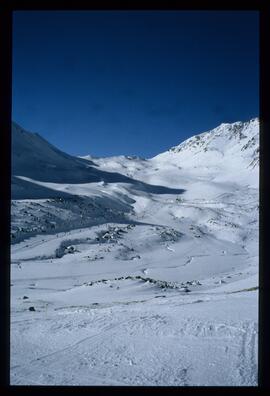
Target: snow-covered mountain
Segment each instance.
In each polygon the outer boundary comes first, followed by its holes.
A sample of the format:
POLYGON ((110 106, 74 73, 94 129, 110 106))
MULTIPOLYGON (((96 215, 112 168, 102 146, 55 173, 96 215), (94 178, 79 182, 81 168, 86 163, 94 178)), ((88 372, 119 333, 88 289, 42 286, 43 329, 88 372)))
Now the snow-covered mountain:
POLYGON ((247 122, 236 122, 232 124, 224 123, 212 130, 193 136, 182 143, 155 157, 156 160, 162 160, 177 161, 183 168, 187 168, 197 166, 205 166, 218 165, 234 167, 240 163, 242 168, 258 166, 259 142, 259 121, 257 117, 247 122))
POLYGON ((212 130, 193 136, 182 143, 172 148, 166 152, 156 156, 153 160, 157 163, 164 163, 176 165, 190 172, 195 172, 195 174, 207 175, 211 176, 216 180, 224 180, 228 178, 232 180, 245 183, 246 182, 250 183, 252 179, 257 183, 257 177, 259 161, 259 120, 256 118, 246 122, 236 122, 232 124, 223 124, 212 130))
POLYGON ((259 174, 259 119, 254 119, 247 122, 225 123, 210 131, 197 135, 151 159, 129 156, 98 158, 89 156, 77 158, 63 153, 38 135, 25 131, 17 125, 13 126, 11 254, 12 304, 11 323, 11 384, 64 385, 235 385, 257 385, 258 315, 258 200, 259 174))
MULTIPOLYGON (((139 181, 122 173, 116 172, 114 168, 108 170, 103 170, 95 163, 87 157, 87 159, 80 157, 71 156, 61 151, 41 137, 39 134, 26 131, 13 122, 12 129, 12 199, 45 198, 53 198, 70 195, 73 188, 67 186, 73 185, 82 186, 88 183, 96 183, 107 184, 124 183, 129 189, 137 191, 147 191, 150 193, 164 193, 169 192, 168 188, 156 185, 146 185, 143 181, 139 181)), ((124 157, 127 160, 131 157, 124 157)))
MULTIPOLYGON (((147 160, 136 157, 128 157, 124 156, 103 158, 95 158, 95 163, 99 165, 100 169, 107 170, 112 169, 120 173, 155 183, 162 181, 167 185, 167 177, 169 173, 169 186, 175 185, 175 180, 172 179, 172 175, 177 168, 178 180, 184 174, 193 174, 198 177, 204 175, 209 178, 219 180, 231 179, 233 181, 245 183, 251 183, 254 179, 255 186, 258 181, 259 151, 259 119, 255 118, 246 122, 224 123, 214 129, 194 136, 158 155, 152 158, 147 160)), ((85 159, 91 159, 91 156, 86 156, 85 159)))
POLYGON ((241 179, 246 176, 249 180, 253 177, 257 178, 257 170, 259 163, 259 119, 255 118, 247 122, 236 122, 232 124, 223 124, 212 130, 193 136, 180 144, 148 160, 137 156, 120 156, 100 158, 91 156, 77 157, 66 154, 49 143, 38 134, 28 132, 16 124, 12 124, 12 175, 25 177, 39 181, 59 183, 82 183, 103 181, 108 182, 130 182, 130 180, 120 177, 119 174, 129 177, 143 179, 146 171, 148 181, 155 180, 157 171, 165 172, 177 167, 179 171, 179 177, 185 171, 197 174, 216 174, 216 177, 224 176, 224 172, 229 177, 241 179), (101 171, 109 172, 103 174, 101 171))
POLYGON ((25 130, 15 123, 12 123, 12 174, 15 176, 25 176, 39 181, 64 182, 68 181, 72 183, 79 183, 85 181, 91 181, 89 175, 88 168, 84 161, 63 152, 52 145, 43 138, 37 133, 32 133, 25 130))

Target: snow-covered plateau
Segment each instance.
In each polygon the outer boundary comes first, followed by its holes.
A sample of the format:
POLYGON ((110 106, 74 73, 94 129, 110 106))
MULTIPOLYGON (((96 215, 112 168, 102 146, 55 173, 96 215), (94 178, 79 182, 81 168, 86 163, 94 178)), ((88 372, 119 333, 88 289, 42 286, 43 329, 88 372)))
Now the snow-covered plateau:
POLYGON ((224 124, 210 131, 197 135, 151 159, 126 156, 101 158, 71 156, 57 149, 37 134, 28 132, 14 123, 12 133, 11 279, 11 385, 87 385, 218 386, 257 386, 258 354, 258 246, 259 122, 257 118, 249 121, 224 124))

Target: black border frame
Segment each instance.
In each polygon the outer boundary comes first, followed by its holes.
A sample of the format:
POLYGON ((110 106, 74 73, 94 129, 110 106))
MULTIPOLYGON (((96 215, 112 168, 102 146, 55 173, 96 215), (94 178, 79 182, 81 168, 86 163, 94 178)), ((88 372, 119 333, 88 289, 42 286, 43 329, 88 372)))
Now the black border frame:
POLYGON ((11 394, 44 394, 51 392, 57 395, 75 393, 84 394, 88 393, 101 394, 105 392, 130 393, 137 392, 141 394, 151 391, 158 392, 207 394, 220 394, 235 393, 253 394, 270 389, 270 319, 268 309, 270 282, 269 266, 270 262, 267 233, 267 228, 270 223, 269 205, 270 201, 270 181, 267 177, 270 163, 270 110, 267 105, 270 101, 270 55, 270 8, 263 3, 258 1, 252 5, 234 1, 219 1, 214 5, 207 1, 184 1, 180 3, 176 1, 167 1, 163 6, 153 7, 148 2, 130 1, 123 3, 106 1, 88 2, 77 0, 66 2, 57 0, 53 1, 44 0, 34 1, 29 0, 21 1, 6 0, 5 4, 0 6, 0 65, 1 69, 0 78, 0 180, 3 187, 0 196, 0 294, 0 313, 1 317, 0 336, 0 382, 1 390, 11 394), (259 283, 260 287, 259 298, 259 383, 258 387, 173 387, 125 386, 121 387, 113 386, 14 386, 9 385, 10 355, 10 211, 11 149, 12 67, 12 11, 43 10, 53 11, 58 10, 96 10, 104 10, 224 10, 259 11, 260 15, 260 155, 260 191, 259 229, 260 233, 259 248, 259 283))

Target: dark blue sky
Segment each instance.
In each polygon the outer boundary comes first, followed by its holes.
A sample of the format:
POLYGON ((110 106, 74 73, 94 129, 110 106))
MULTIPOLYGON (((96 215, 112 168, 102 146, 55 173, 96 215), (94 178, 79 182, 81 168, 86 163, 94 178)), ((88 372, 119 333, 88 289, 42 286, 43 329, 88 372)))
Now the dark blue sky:
POLYGON ((23 12, 14 12, 13 27, 13 120, 28 130, 39 133, 57 147, 71 154, 102 156, 126 154, 151 157, 179 143, 188 137, 212 128, 223 122, 243 121, 258 116, 259 110, 259 48, 259 14, 254 11, 110 11, 23 12))

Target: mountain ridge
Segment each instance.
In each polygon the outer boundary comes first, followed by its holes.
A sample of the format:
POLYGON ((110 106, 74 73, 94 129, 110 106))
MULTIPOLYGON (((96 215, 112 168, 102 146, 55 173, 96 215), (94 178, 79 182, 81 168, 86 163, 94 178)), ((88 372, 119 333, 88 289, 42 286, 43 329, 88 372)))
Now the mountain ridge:
POLYGON ((198 155, 198 152, 202 151, 205 153, 208 151, 216 151, 224 155, 226 154, 225 151, 229 151, 233 155, 238 154, 242 156, 241 152, 249 151, 248 155, 250 162, 256 158, 258 153, 259 135, 259 118, 254 118, 245 122, 240 121, 232 123, 223 123, 213 129, 193 136, 189 138, 177 145, 172 147, 168 150, 154 157, 155 158, 161 158, 169 153, 180 154, 186 151, 194 155, 198 155), (237 153, 235 149, 236 143, 240 145, 239 153, 237 153), (254 150, 249 150, 255 146, 256 146, 254 150))
MULTIPOLYGON (((212 129, 194 135, 174 146, 148 159, 135 155, 130 156, 124 155, 114 156, 96 157, 91 155, 79 156, 75 156, 68 154, 54 146, 39 134, 27 131, 14 121, 12 123, 12 147, 13 151, 12 162, 12 173, 14 174, 21 165, 16 151, 19 142, 23 149, 29 152, 29 144, 27 148, 26 142, 33 144, 39 148, 46 146, 50 153, 50 157, 47 164, 51 161, 59 161, 56 155, 61 156, 61 161, 66 160, 73 162, 74 166, 82 165, 82 161, 85 166, 85 160, 90 164, 97 166, 98 159, 108 159, 136 161, 150 161, 154 159, 161 158, 169 153, 177 154, 187 150, 196 155, 200 150, 204 150, 204 152, 218 150, 213 144, 217 138, 226 137, 229 141, 233 139, 238 139, 237 143, 243 143, 240 149, 242 152, 256 146, 253 153, 258 155, 259 131, 259 118, 255 117, 248 121, 239 121, 232 123, 223 123, 212 129), (24 133, 24 144, 22 145, 22 141, 18 142, 18 132, 24 133), (248 131, 248 137, 243 133, 248 131)), ((46 161, 43 162, 46 166, 46 161)))

